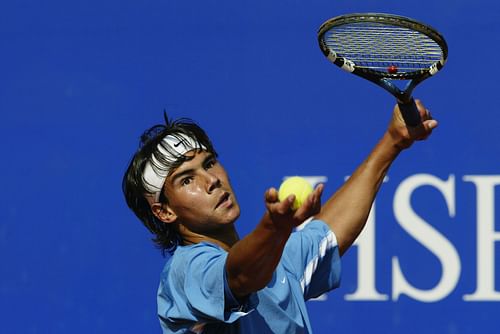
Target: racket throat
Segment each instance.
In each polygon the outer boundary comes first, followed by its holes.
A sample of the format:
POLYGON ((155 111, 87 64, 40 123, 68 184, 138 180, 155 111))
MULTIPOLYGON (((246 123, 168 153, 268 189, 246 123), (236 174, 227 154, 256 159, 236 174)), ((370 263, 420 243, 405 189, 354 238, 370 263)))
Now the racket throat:
POLYGON ((416 80, 404 81, 398 81, 383 79, 376 83, 391 93, 396 99, 403 118, 406 124, 411 127, 415 127, 421 123, 421 119, 415 102, 412 96, 413 89, 415 88, 418 83, 416 80), (395 85, 397 81, 399 85, 395 85))
POLYGON ((414 87, 415 89, 416 84, 414 80, 390 80, 385 78, 374 82, 392 94, 399 102, 404 103, 409 103, 412 99, 412 94, 414 87))

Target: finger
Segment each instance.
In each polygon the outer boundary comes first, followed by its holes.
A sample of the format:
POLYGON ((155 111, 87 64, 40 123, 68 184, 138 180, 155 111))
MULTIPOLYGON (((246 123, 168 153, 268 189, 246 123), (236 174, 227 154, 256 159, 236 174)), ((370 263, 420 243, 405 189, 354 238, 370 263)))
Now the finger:
POLYGON ((311 207, 316 208, 321 202, 321 197, 324 187, 324 185, 323 184, 319 184, 309 196, 308 195, 307 201, 309 201, 311 205, 311 207))
POLYGON ((426 108, 421 101, 422 100, 416 99, 415 98, 415 103, 419 112, 421 116, 426 114, 426 108))
POLYGON ((282 201, 270 202, 266 202, 265 204, 266 208, 271 215, 272 216, 283 216, 290 215, 293 211, 293 203, 295 199, 295 195, 291 195, 282 201))
POLYGON ((432 133, 433 129, 437 127, 438 126, 438 122, 435 120, 430 119, 432 120, 427 120, 422 123, 423 132, 415 139, 419 141, 427 139, 432 133))
POLYGON ((433 118, 429 109, 426 109, 427 119, 433 119, 433 118))
POLYGON ((423 128, 424 126, 426 136, 424 137, 428 137, 432 132, 434 128, 435 129, 438 125, 438 123, 437 121, 433 119, 430 119, 423 122, 423 128))
POLYGON ((424 128, 425 128, 427 132, 431 132, 432 130, 438 126, 438 122, 437 121, 433 119, 430 119, 423 122, 424 128))
POLYGON ((276 212, 283 215, 289 212, 293 211, 293 204, 295 200, 295 195, 293 194, 291 194, 284 200, 276 204, 276 212))
POLYGON ((269 203, 273 203, 278 202, 278 192, 274 187, 270 188, 265 192, 265 201, 269 203))
POLYGON ((319 211, 321 207, 321 197, 323 193, 324 188, 324 184, 319 184, 316 188, 314 192, 314 196, 315 195, 313 206, 314 204, 315 211, 319 211))
POLYGON ((430 111, 426 108, 420 100, 416 99, 415 102, 417 109, 422 120, 423 121, 430 119, 432 119, 430 111))
POLYGON ((318 213, 321 206, 320 203, 320 199, 323 187, 323 185, 318 185, 311 194, 310 193, 300 208, 296 212, 294 216, 297 220, 303 221, 308 218, 318 213))
POLYGON ((317 185, 316 189, 314 191, 318 196, 320 199, 323 193, 324 188, 324 184, 320 183, 321 184, 317 185))

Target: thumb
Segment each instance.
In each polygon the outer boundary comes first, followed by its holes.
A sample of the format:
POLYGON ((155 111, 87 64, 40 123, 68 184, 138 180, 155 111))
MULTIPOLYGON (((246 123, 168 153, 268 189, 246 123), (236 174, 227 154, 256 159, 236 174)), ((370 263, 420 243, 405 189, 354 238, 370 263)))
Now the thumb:
POLYGON ((422 122, 420 128, 419 126, 420 130, 417 133, 415 140, 424 140, 428 138, 431 134, 434 128, 438 127, 438 123, 437 121, 433 119, 429 119, 422 122))
POLYGON ((437 121, 433 119, 430 119, 423 122, 424 127, 427 131, 428 132, 432 131, 432 130, 438 126, 438 122, 437 121))

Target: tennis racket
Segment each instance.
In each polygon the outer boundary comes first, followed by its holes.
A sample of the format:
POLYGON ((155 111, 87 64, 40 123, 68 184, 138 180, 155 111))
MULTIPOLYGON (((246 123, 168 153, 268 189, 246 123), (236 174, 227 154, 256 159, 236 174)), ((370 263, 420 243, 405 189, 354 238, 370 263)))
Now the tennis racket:
POLYGON ((448 54, 447 43, 441 34, 429 26, 409 18, 390 14, 370 13, 356 13, 336 17, 324 22, 318 30, 318 39, 321 50, 328 59, 336 65, 349 72, 371 81, 385 89, 397 98, 398 104, 405 122, 409 126, 415 126, 422 123, 412 93, 415 87, 424 80, 436 74, 445 65, 448 54), (405 80, 400 89, 395 82, 405 80))

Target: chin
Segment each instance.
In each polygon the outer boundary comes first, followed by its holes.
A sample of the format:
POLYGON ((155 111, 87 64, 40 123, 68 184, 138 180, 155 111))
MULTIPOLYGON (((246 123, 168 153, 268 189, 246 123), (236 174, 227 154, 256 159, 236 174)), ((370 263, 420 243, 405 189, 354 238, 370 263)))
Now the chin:
POLYGON ((238 205, 236 205, 234 209, 234 212, 231 212, 228 223, 235 223, 236 221, 240 216, 240 209, 238 205))

